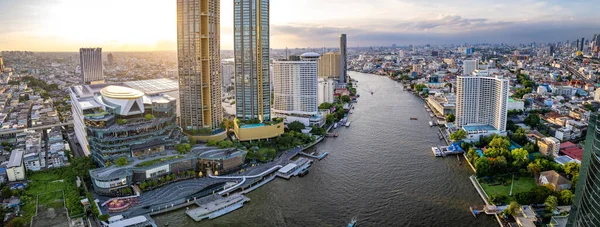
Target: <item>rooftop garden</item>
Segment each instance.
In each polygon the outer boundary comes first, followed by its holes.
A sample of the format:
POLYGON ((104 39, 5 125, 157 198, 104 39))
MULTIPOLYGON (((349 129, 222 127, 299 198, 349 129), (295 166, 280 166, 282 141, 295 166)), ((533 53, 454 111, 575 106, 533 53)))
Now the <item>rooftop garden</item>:
POLYGON ((161 158, 145 161, 135 165, 137 167, 145 167, 150 166, 161 163, 176 159, 186 157, 182 155, 177 155, 179 156, 173 156, 162 158, 161 158))

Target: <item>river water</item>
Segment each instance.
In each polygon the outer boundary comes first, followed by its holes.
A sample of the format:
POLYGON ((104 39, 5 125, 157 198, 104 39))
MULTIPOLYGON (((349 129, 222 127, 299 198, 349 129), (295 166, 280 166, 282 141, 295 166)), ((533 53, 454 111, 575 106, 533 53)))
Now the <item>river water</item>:
POLYGON ((329 138, 317 145, 315 149, 330 152, 327 157, 314 163, 305 177, 295 177, 289 180, 277 179, 248 194, 251 201, 242 208, 216 219, 196 223, 181 210, 153 217, 160 227, 167 223, 171 226, 345 226, 354 215, 358 217, 358 226, 497 226, 493 218, 484 215, 476 219, 469 213, 469 206, 483 204, 468 178, 472 173, 462 157, 462 166, 455 157, 437 158, 432 155, 431 146, 443 144, 437 135, 437 129, 428 125, 430 118, 423 107, 424 101, 403 90, 401 84, 381 76, 350 72, 350 76, 358 81, 360 97, 350 117, 351 127, 338 129, 340 137, 329 138), (417 117, 416 122, 409 117, 417 117), (369 91, 375 91, 372 96, 369 91))

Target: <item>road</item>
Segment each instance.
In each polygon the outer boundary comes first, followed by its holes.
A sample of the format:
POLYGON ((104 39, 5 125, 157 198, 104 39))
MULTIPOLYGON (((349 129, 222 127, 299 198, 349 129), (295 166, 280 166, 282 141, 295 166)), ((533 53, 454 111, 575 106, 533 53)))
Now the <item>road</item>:
POLYGON ((73 125, 73 121, 69 121, 69 122, 62 123, 49 125, 45 125, 41 126, 28 128, 24 129, 12 130, 0 131, 0 136, 3 135, 15 133, 25 132, 23 131, 27 130, 31 130, 46 129, 55 127, 60 126, 66 126, 73 125))

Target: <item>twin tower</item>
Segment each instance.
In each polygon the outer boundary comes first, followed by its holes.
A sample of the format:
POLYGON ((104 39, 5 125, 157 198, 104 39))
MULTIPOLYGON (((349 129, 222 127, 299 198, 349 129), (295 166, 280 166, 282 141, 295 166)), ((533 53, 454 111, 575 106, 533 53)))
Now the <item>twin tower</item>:
MULTIPOLYGON (((183 130, 187 132, 218 130, 221 126, 222 121, 221 92, 220 57, 220 0, 177 0, 177 40, 179 84, 181 114, 180 121, 183 130)), ((242 120, 267 120, 271 119, 270 102, 269 51, 270 47, 269 38, 269 0, 234 0, 234 45, 235 67, 236 105, 236 117, 242 120)))

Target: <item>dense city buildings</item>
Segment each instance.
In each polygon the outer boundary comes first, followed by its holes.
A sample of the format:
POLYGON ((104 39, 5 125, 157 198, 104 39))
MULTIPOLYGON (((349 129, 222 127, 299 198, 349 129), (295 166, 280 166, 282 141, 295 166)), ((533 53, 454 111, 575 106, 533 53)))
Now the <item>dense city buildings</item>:
POLYGON ((102 57, 102 48, 80 48, 80 66, 81 72, 82 84, 91 84, 104 83, 104 79, 102 57))
POLYGON ((501 132, 506 130, 508 92, 509 88, 508 80, 500 76, 495 76, 479 75, 482 73, 475 70, 474 75, 464 76, 458 76, 456 85, 457 89, 456 100, 456 125, 460 127, 471 125, 487 125, 491 126, 496 130, 501 132))
POLYGON ((339 42, 340 66, 340 75, 339 82, 342 84, 348 83, 347 82, 347 38, 346 34, 341 34, 339 38, 339 42))
POLYGON ((252 120, 267 121, 271 119, 271 96, 269 66, 270 32, 269 25, 269 12, 270 0, 234 0, 234 41, 235 63, 236 117, 243 120, 252 120))
POLYGON ((75 135, 85 154, 90 156, 101 165, 108 164, 120 157, 136 157, 155 154, 173 147, 181 141, 180 128, 175 124, 176 114, 176 98, 163 94, 147 95, 143 92, 123 85, 111 85, 100 84, 96 85, 87 85, 70 87, 75 135))
POLYGON ((569 226, 576 227, 585 227, 600 226, 600 210, 598 210, 598 202, 600 202, 600 178, 598 178, 598 174, 600 174, 600 144, 597 142, 600 137, 600 132, 598 132, 596 127, 600 124, 600 120, 597 113, 593 113, 590 117, 585 147, 583 154, 583 158, 579 172, 579 180, 575 188, 576 188, 575 195, 569 216, 569 226))
POLYGON ((177 0, 177 42, 179 85, 180 95, 179 99, 181 108, 179 121, 183 130, 187 132, 202 130, 211 133, 221 127, 222 118, 221 97, 220 52, 220 4, 218 0, 177 0))

